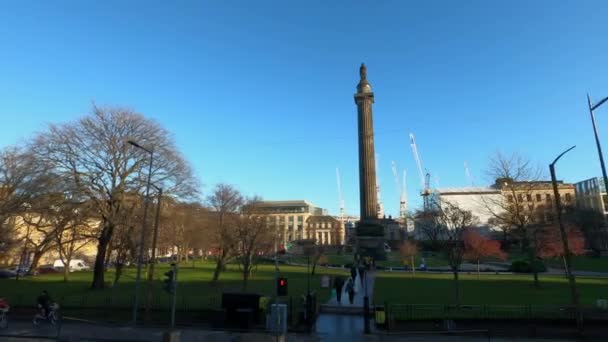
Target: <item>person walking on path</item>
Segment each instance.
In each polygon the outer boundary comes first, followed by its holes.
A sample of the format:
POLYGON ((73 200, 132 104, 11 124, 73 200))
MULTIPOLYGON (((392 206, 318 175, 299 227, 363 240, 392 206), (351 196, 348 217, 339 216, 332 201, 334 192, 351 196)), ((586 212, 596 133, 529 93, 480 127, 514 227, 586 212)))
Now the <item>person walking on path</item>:
POLYGON ((351 277, 353 280, 353 282, 356 278, 357 274, 357 268, 356 264, 353 264, 350 270, 351 276, 351 277))
POLYGON ((334 288, 336 292, 336 295, 337 303, 341 303, 342 292, 344 284, 344 281, 342 277, 336 277, 334 281, 334 288))
POLYGON ((362 265, 360 265, 358 269, 359 273, 360 283, 361 281, 361 286, 364 286, 365 272, 365 267, 362 265))
POLYGON ((354 282, 353 278, 349 278, 346 284, 346 290, 348 294, 350 304, 352 305, 354 302, 355 290, 354 286, 354 282))

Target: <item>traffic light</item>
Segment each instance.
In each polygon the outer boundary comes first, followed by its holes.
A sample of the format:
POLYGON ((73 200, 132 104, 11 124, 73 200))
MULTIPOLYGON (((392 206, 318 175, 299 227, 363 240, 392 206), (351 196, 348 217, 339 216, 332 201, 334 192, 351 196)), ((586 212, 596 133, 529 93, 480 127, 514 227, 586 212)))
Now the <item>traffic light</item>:
POLYGON ((175 290, 174 274, 174 270, 170 270, 170 271, 164 273, 165 279, 163 280, 164 286, 163 284, 163 289, 168 293, 173 294, 175 290))
POLYGON ((277 280, 277 296, 287 296, 288 291, 288 287, 287 278, 281 277, 280 276, 277 280))

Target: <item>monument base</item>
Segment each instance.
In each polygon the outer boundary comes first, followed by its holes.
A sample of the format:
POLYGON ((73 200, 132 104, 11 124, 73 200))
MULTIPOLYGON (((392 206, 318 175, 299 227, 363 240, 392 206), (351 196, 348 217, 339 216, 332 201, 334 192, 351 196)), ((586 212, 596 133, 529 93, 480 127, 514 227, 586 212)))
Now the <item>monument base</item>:
POLYGON ((387 256, 384 248, 385 240, 385 226, 379 221, 366 221, 364 222, 360 222, 357 227, 357 253, 362 257, 370 257, 378 261, 386 260, 387 256))

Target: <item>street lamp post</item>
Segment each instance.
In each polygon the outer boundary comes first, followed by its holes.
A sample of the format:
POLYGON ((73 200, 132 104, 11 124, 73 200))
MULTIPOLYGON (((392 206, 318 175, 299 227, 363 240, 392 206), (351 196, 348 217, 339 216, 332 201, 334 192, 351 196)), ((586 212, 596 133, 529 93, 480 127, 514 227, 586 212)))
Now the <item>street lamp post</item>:
POLYGON ((608 97, 603 99, 593 106, 589 95, 587 94, 588 105, 594 132, 594 135, 598 152, 604 183, 606 191, 608 191, 608 179, 605 166, 602 152, 597 130, 595 116, 593 111, 599 107, 608 100, 608 97))
POLYGON ((575 310, 578 331, 582 333, 582 318, 579 311, 578 296, 575 278, 571 266, 571 255, 568 238, 565 228, 562 221, 562 212, 561 199, 559 195, 558 186, 556 178, 555 165, 558 160, 566 153, 575 148, 574 145, 556 157, 553 162, 549 165, 553 189, 555 201, 555 205, 560 233, 563 246, 563 250, 566 266, 566 273, 568 277, 571 294, 571 298, 572 304, 575 310))
POLYGON ((141 277, 141 272, 143 260, 144 247, 145 237, 145 233, 147 226, 147 215, 149 203, 149 194, 151 182, 151 177, 153 162, 153 157, 154 155, 153 150, 146 148, 131 140, 127 140, 129 144, 146 152, 150 155, 149 166, 146 187, 146 192, 145 197, 143 218, 142 223, 142 228, 140 236, 140 243, 138 255, 137 276, 136 275, 135 287, 133 311, 133 324, 136 325, 137 323, 138 303, 139 297, 139 285, 141 277))
POLYGON ((163 189, 153 184, 151 184, 158 192, 157 204, 155 221, 154 228, 152 246, 152 252, 151 259, 149 263, 150 265, 148 270, 147 285, 146 312, 149 318, 152 297, 152 283, 154 278, 154 274, 156 261, 156 251, 158 231, 160 218, 161 206, 161 201, 163 193, 163 189))

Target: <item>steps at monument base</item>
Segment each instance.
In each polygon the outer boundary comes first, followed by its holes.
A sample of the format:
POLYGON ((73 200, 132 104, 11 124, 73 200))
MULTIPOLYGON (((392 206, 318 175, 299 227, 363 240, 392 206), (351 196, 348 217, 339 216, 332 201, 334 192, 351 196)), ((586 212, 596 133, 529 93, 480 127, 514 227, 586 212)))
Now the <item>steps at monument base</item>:
POLYGON ((364 311, 363 307, 355 306, 347 306, 349 305, 342 306, 330 304, 322 304, 320 307, 320 312, 323 313, 346 314, 358 315, 362 315, 364 311))

